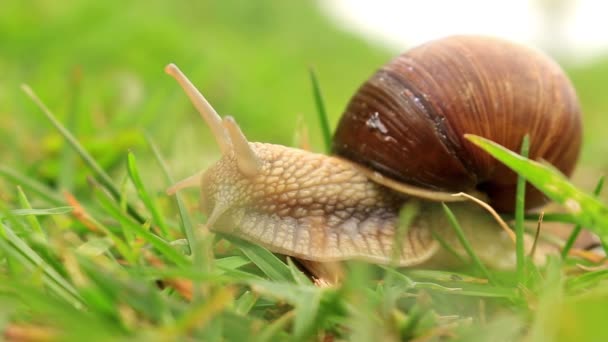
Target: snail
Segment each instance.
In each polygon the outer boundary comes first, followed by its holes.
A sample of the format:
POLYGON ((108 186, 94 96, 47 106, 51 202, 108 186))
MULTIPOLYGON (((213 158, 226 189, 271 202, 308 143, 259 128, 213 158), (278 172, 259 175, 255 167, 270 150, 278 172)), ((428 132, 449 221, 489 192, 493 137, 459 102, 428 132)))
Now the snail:
MULTIPOLYGON (((573 170, 581 145, 581 116, 574 88, 557 63, 533 49, 495 38, 475 36, 452 36, 418 46, 395 58, 370 77, 352 98, 340 120, 334 136, 332 156, 274 144, 249 142, 232 117, 221 118, 203 96, 174 64, 167 65, 165 71, 177 80, 210 128, 222 152, 222 158, 211 167, 176 184, 166 191, 170 194, 187 187, 198 186, 201 192, 201 210, 206 215, 208 228, 262 245, 273 252, 315 262, 329 262, 350 259, 361 259, 377 263, 392 263, 402 266, 418 265, 437 258, 441 249, 436 237, 447 229, 440 202, 460 201, 463 197, 454 197, 451 193, 465 191, 483 199, 499 211, 508 212, 513 210, 516 175, 463 137, 466 132, 482 136, 513 150, 518 149, 524 136, 528 134, 531 142, 530 159, 544 159, 568 176, 573 170), (411 200, 419 204, 417 214, 404 236, 399 236, 397 226, 400 208, 411 200)), ((471 239, 480 239, 482 244, 495 240, 486 250, 489 260, 513 259, 512 247, 496 227, 495 223, 468 202, 455 206, 471 239), (493 227, 482 231, 477 227, 487 225, 493 227)), ((537 189, 529 188, 526 199, 528 209, 543 204, 545 199, 537 189)))

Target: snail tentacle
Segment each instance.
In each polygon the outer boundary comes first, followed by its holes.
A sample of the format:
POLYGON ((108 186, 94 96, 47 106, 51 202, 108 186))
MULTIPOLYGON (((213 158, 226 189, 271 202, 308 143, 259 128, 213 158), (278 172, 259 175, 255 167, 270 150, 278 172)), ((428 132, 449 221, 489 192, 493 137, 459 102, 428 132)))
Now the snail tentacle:
POLYGON ((211 130, 223 154, 226 155, 231 152, 231 142, 222 124, 222 119, 205 98, 185 75, 181 71, 175 64, 170 64, 165 67, 165 72, 174 78, 180 85, 211 130))
POLYGON ((170 186, 166 191, 167 195, 173 196, 172 195, 185 188, 196 187, 200 186, 202 176, 204 172, 205 171, 199 171, 199 172, 170 186))
POLYGON ((242 174, 248 177, 253 177, 260 173, 261 169, 261 162, 251 147, 245 136, 233 117, 228 116, 223 119, 223 125, 227 132, 233 144, 233 148, 237 161, 237 165, 242 174))

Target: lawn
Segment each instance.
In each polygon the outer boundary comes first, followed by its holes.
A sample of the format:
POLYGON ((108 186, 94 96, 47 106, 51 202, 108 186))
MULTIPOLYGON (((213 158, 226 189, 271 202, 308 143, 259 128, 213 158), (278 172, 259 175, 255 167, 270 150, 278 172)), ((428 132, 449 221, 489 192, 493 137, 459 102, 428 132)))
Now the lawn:
MULTIPOLYGON (((399 268, 348 261, 343 279, 336 286, 316 286, 293 259, 271 253, 262 247, 205 229, 197 191, 188 189, 171 198, 164 190, 173 183, 211 165, 221 154, 214 140, 176 83, 162 71, 165 65, 174 61, 192 80, 221 114, 234 116, 250 140, 297 146, 308 136, 312 151, 327 152, 309 71, 315 71, 331 129, 335 127, 343 107, 362 81, 396 53, 338 28, 309 1, 223 1, 192 4, 155 1, 78 1, 71 4, 48 1, 7 1, 0 12, 0 157, 0 336, 15 341, 80 340, 353 340, 574 341, 608 341, 605 319, 608 315, 608 270, 603 259, 593 263, 576 257, 551 256, 544 265, 534 265, 522 257, 519 268, 508 271, 487 270, 474 262, 459 268, 399 268), (26 83, 49 109, 45 113, 21 86, 26 83)), ((608 79, 608 57, 584 64, 560 60, 578 91, 584 113, 584 145, 578 168, 570 182, 545 166, 508 153, 484 140, 470 137, 562 205, 576 201, 580 210, 568 211, 555 204, 545 219, 580 225, 602 237, 608 237, 607 195, 593 196, 594 188, 608 168, 608 147, 605 136, 608 101, 602 90, 608 79)), ((533 214, 525 224, 533 231, 537 223, 533 214)))

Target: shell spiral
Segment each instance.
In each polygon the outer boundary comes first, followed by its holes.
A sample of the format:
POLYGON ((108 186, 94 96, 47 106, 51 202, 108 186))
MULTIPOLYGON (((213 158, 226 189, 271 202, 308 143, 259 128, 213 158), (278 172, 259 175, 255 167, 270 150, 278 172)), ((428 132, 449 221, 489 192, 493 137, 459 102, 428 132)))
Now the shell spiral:
MULTIPOLYGON (((519 150, 523 136, 530 135, 530 158, 549 162, 566 175, 572 172, 579 154, 582 131, 581 114, 576 94, 570 81, 558 64, 540 52, 514 43, 494 38, 474 36, 454 36, 430 42, 412 49, 389 62, 364 83, 350 101, 339 123, 334 136, 333 149, 335 154, 377 170, 389 177, 410 184, 445 191, 467 191, 475 188, 487 193, 493 206, 499 211, 508 212, 513 209, 516 177, 513 172, 465 139, 463 134, 470 133, 485 137, 515 151, 519 150)), ((539 191, 530 187, 526 196, 526 207, 530 208, 543 204, 545 199, 539 191)))

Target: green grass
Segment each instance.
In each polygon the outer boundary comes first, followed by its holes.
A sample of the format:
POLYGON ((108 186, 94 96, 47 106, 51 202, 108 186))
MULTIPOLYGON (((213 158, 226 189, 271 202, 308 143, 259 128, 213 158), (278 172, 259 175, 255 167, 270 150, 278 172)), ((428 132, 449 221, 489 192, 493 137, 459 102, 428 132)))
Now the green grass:
MULTIPOLYGON (((392 54, 337 29, 308 2, 233 1, 185 5, 156 2, 75 2, 72 6, 41 1, 34 4, 7 2, 0 13, 0 34, 3 38, 0 65, 6 72, 0 82, 0 249, 0 337, 16 340, 260 340, 382 340, 541 341, 608 340, 604 319, 608 314, 608 271, 603 267, 572 256, 549 258, 545 265, 535 266, 518 252, 518 268, 511 271, 496 271, 484 265, 463 234, 460 239, 469 256, 453 256, 474 262, 457 269, 407 269, 347 262, 344 281, 333 287, 316 287, 294 261, 233 237, 217 235, 203 229, 196 191, 169 197, 163 192, 171 183, 216 160, 217 148, 173 81, 161 72, 167 62, 179 63, 222 114, 234 114, 250 139, 285 144, 291 143, 297 115, 302 114, 311 134, 313 149, 323 152, 342 107, 361 81, 392 54), (19 88, 22 83, 30 84, 50 109, 41 111, 19 88)), ((608 210, 603 198, 588 194, 608 162, 601 118, 608 105, 602 93, 607 67, 601 61, 589 67, 569 68, 580 94, 588 122, 580 177, 570 181, 548 166, 532 162, 480 138, 470 138, 567 209, 568 213, 546 213, 545 222, 558 220, 587 229, 604 238, 608 237, 608 210)), ((405 208, 401 220, 409 223, 420 207, 405 208)), ((450 218, 456 232, 461 224, 456 211, 450 218)), ((536 227, 536 217, 530 216, 525 227, 536 227)))
MULTIPOLYGON (((5 338, 18 340, 27 338, 68 340, 95 339, 177 340, 188 339, 215 340, 242 340, 254 337, 259 340, 304 340, 330 338, 360 340, 428 338, 479 339, 498 335, 506 340, 528 338, 535 341, 581 339, 592 339, 604 335, 602 318, 607 309, 596 301, 606 302, 606 289, 602 286, 608 278, 607 270, 592 268, 577 271, 570 259, 550 258, 545 266, 499 272, 485 267, 468 241, 453 213, 443 206, 474 266, 457 271, 421 270, 401 270, 352 262, 347 264, 346 279, 335 287, 317 287, 289 259, 281 258, 260 247, 232 237, 216 235, 192 226, 193 214, 178 203, 179 221, 166 214, 161 192, 151 190, 141 178, 135 155, 128 151, 125 164, 129 175, 123 182, 90 180, 94 200, 84 205, 73 198, 71 207, 32 208, 24 190, 17 189, 19 203, 15 209, 3 208, 1 218, 0 256, 3 260, 0 287, 0 315, 5 338), (588 313, 579 306, 587 305, 593 314, 588 313), (572 317, 572 310, 580 312, 579 316, 572 317)), ((511 167, 560 204, 575 200, 579 206, 568 205, 574 220, 603 236, 606 232, 603 222, 608 219, 603 204, 582 192, 551 168, 529 160, 481 138, 470 136, 471 140, 511 167)), ((93 176, 106 174, 93 158, 54 117, 53 113, 41 106, 50 122, 62 133, 93 176)), ((149 139, 161 170, 166 168, 164 159, 149 139)), ((53 190, 45 189, 47 202, 58 196, 53 190)), ((168 184, 173 181, 166 171, 160 170, 168 184)), ((12 175, 10 179, 28 179, 23 175, 12 175)))

